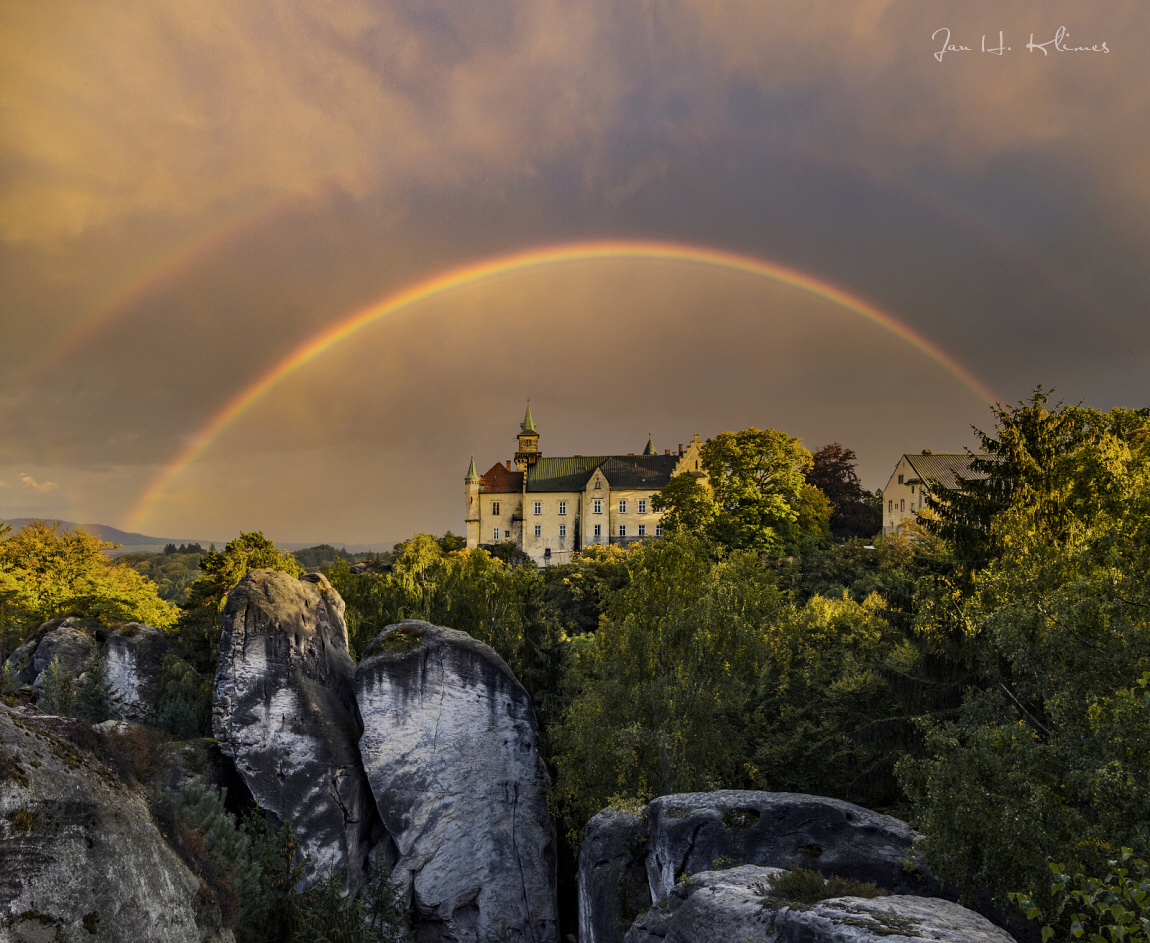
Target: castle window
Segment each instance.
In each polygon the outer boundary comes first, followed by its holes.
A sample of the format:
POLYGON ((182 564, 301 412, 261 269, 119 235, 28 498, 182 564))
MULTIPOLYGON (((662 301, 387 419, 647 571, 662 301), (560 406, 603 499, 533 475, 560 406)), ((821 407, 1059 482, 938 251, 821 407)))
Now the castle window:
POLYGON ((646 499, 640 499, 638 502, 638 514, 647 514, 647 503, 646 499))
POLYGON ((536 538, 541 537, 541 525, 534 525, 534 535, 536 538))
POLYGON ((905 511, 905 500, 900 500, 900 511, 905 511))
POLYGON ((594 489, 598 491, 601 487, 601 484, 599 480, 596 480, 594 485, 594 489))
POLYGON ((494 501, 491 506, 493 515, 498 515, 500 512, 500 502, 494 501))
POLYGON ((638 537, 646 537, 646 525, 640 524, 638 527, 638 537))
POLYGON ((542 515, 542 502, 534 502, 534 515, 542 515))
POLYGON ((626 525, 619 525, 618 530, 618 537, 626 537, 626 525))
POLYGON ((657 523, 655 534, 656 537, 662 537, 662 525, 657 523))
POLYGON ((900 474, 898 477, 898 484, 901 484, 900 485, 904 483, 904 475, 900 474))
POLYGON ((566 538, 567 534, 567 527, 564 523, 559 526, 559 536, 561 539, 566 538))
POLYGON ((914 495, 915 491, 915 487, 912 483, 911 488, 911 494, 914 495))
POLYGON ((593 502, 593 514, 602 514, 602 499, 595 499, 593 502))
POLYGON ((627 513, 627 501, 624 499, 619 501, 618 505, 620 514, 627 513))
POLYGON ((500 529, 496 526, 493 530, 493 541, 499 541, 500 537, 500 529))
POLYGON ((888 512, 894 513, 893 512, 893 500, 889 501, 888 502, 888 512))
POLYGON ((599 538, 601 535, 601 525, 595 523, 593 533, 594 537, 599 538))
POLYGON ((560 501, 558 505, 558 514, 561 516, 565 516, 567 512, 567 501, 560 501))

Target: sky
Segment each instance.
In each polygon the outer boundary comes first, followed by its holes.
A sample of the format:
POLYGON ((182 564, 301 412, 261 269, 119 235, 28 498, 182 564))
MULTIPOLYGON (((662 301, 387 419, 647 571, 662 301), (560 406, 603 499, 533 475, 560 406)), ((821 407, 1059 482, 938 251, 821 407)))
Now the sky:
POLYGON ((511 457, 528 399, 547 455, 630 453, 753 426, 786 430, 813 450, 834 440, 856 451, 864 487, 883 487, 902 452, 964 450, 994 421, 988 404, 1017 402, 1042 383, 1063 400, 1101 407, 1148 405, 1150 336, 1150 4, 1016 0, 313 0, 305 4, 242 0, 0 1, 0 518, 37 516, 106 524, 158 536, 223 540, 254 529, 282 542, 390 543, 418 531, 463 531, 463 479, 473 454, 480 471, 511 457))

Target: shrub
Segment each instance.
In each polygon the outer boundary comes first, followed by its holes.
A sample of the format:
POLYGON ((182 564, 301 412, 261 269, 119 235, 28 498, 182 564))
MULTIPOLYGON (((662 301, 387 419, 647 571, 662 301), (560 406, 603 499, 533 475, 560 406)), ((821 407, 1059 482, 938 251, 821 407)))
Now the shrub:
POLYGON ((830 898, 845 897, 874 898, 888 894, 871 882, 862 882, 837 876, 824 877, 820 871, 798 868, 773 875, 768 880, 765 901, 773 905, 785 904, 789 905, 808 906, 830 898))
POLYGON ((42 681, 42 692, 39 699, 38 705, 42 711, 63 716, 73 716, 76 694, 74 678, 56 655, 44 671, 42 681))
POLYGON ((75 708, 76 716, 91 723, 96 724, 119 716, 119 697, 111 689, 107 679, 107 669, 105 657, 95 652, 85 665, 82 679, 76 689, 75 708))

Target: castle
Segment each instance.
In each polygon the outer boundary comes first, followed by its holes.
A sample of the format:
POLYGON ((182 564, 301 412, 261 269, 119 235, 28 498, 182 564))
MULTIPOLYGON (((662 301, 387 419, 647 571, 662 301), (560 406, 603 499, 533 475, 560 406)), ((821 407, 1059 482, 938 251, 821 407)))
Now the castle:
POLYGON ((513 541, 518 550, 542 566, 570 561, 572 554, 594 544, 623 544, 661 536, 661 514, 651 509, 651 498, 677 474, 689 472, 704 478, 699 459, 700 439, 696 433, 688 446, 657 454, 650 437, 642 454, 553 457, 544 457, 539 449, 539 433, 529 405, 519 430, 514 460, 494 464, 483 476, 478 475, 473 456, 465 481, 467 547, 513 541))

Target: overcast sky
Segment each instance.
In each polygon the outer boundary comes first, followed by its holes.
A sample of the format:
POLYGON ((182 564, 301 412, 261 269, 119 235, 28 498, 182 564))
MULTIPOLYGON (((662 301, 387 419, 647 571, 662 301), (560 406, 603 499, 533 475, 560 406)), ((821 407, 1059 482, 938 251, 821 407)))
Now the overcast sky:
POLYGON ((903 451, 961 451, 990 420, 985 393, 1012 403, 1040 384, 1098 407, 1146 405, 1150 361, 1150 7, 1144 0, 1001 2, 922 0, 397 0, 116 0, 2 0, 0 33, 0 517, 45 516, 126 526, 154 535, 222 540, 256 528, 281 541, 390 542, 420 530, 463 530, 462 481, 473 453, 480 471, 509 456, 529 397, 545 454, 629 452, 750 426, 785 429, 812 449, 836 440, 856 451, 865 486, 881 487, 903 451), (558 244, 604 240, 660 241, 749 256, 870 304, 957 363, 952 370, 895 331, 784 280, 694 262, 622 257, 555 263, 474 281, 384 316, 291 372, 209 436, 203 432, 245 390, 303 345, 379 299, 464 265, 558 244))

